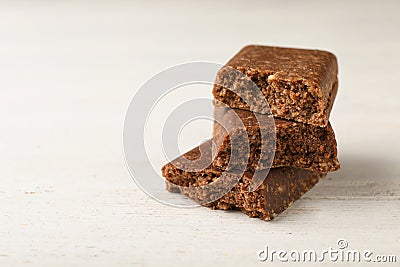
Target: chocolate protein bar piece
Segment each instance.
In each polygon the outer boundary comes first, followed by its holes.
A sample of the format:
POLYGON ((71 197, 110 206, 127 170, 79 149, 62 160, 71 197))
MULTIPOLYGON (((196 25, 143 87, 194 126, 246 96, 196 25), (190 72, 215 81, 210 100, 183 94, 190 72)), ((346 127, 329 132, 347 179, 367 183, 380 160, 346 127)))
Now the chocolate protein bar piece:
MULTIPOLYGON (((165 165, 162 169, 162 173, 166 180, 166 186, 169 191, 182 193, 186 195, 205 206, 215 209, 230 210, 232 209, 239 210, 251 217, 257 217, 269 221, 282 212, 314 186, 323 176, 320 172, 290 167, 273 168, 268 171, 264 171, 266 178, 257 190, 250 193, 248 189, 252 179, 252 172, 247 171, 241 174, 234 170, 224 172, 212 166, 200 171, 185 171, 185 166, 179 164, 179 161, 186 159, 194 160, 200 157, 200 151, 198 146, 196 148, 179 157, 172 162, 165 165), (217 181, 222 177, 238 181, 229 192, 217 200, 207 203, 202 200, 213 194, 213 192, 208 192, 201 187, 217 181)), ((202 151, 211 149, 211 140, 201 145, 203 147, 202 151)))
POLYGON ((220 70, 217 76, 213 91, 215 99, 219 100, 234 108, 249 110, 264 114, 271 114, 275 117, 290 119, 300 122, 322 126, 327 125, 337 91, 338 84, 337 77, 338 67, 336 58, 332 53, 324 51, 251 45, 245 47, 228 62, 225 67, 220 70), (253 99, 255 94, 248 89, 248 85, 243 84, 235 75, 231 68, 239 71, 251 79, 259 88, 267 101, 269 108, 264 102, 257 99, 246 103, 239 95, 246 95, 246 99, 253 99), (237 94, 231 90, 232 87, 239 88, 240 94, 237 94), (231 82, 236 79, 236 83, 231 82))
POLYGON ((215 100, 215 116, 213 139, 217 148, 217 152, 213 162, 214 166, 220 169, 241 169, 251 170, 289 166, 318 171, 322 173, 338 170, 340 166, 337 156, 337 145, 333 129, 329 123, 326 127, 321 127, 277 118, 273 118, 267 115, 259 115, 256 117, 254 112, 227 108, 215 100), (260 153, 261 149, 261 142, 265 143, 264 153, 260 153), (260 132, 260 126, 265 130, 260 132), (273 141, 276 135, 276 141, 274 145, 273 141), (263 120, 268 122, 263 124, 263 120), (244 146, 248 143, 248 147, 244 146))

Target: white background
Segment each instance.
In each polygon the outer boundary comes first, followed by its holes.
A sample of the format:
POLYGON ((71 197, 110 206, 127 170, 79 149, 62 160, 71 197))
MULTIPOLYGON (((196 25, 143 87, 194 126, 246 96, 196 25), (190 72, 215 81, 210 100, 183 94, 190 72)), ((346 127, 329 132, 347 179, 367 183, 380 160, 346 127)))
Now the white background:
MULTIPOLYGON (((400 262, 399 202, 400 198, 400 106, 399 102, 400 56, 400 4, 395 1, 278 1, 274 2, 258 1, 144 2, 118 1, 0 1, 0 265, 55 266, 108 266, 151 265, 155 266, 240 265, 267 265, 257 261, 257 252, 267 244, 273 249, 322 249, 335 246, 338 238, 347 239, 350 249, 369 249, 378 254, 396 254, 400 262), (125 112, 132 96, 144 81, 164 68, 184 62, 200 60, 224 63, 242 47, 253 43, 260 44, 325 49, 336 53, 340 66, 340 88, 331 117, 331 122, 336 132, 342 169, 331 174, 274 221, 268 222, 250 218, 238 212, 211 211, 207 208, 179 209, 159 204, 140 191, 130 177, 124 162, 122 144, 122 129, 125 112)), ((187 147, 197 145, 205 133, 193 130, 192 144, 186 143, 187 147)))

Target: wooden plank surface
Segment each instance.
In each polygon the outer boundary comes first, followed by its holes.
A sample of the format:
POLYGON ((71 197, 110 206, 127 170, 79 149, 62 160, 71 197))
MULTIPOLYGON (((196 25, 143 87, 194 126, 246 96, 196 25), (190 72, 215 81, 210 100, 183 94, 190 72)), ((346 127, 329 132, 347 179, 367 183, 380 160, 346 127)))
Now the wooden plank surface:
MULTIPOLYGON (((206 265, 253 266, 269 264, 257 260, 257 252, 267 245, 275 249, 319 250, 336 246, 337 239, 345 239, 351 249, 368 249, 378 254, 396 254, 400 262, 400 143, 399 138, 400 122, 399 87, 400 67, 399 4, 395 1, 335 1, 330 3, 317 1, 259 2, 196 2, 149 3, 122 1, 58 1, 1 1, 0 6, 0 116, 1 143, 0 164, 1 174, 0 197, 0 266, 202 266, 206 265), (206 208, 178 209, 158 203, 139 190, 130 176, 124 162, 122 143, 122 126, 126 109, 133 94, 145 80, 167 67, 187 61, 203 60, 223 63, 243 46, 250 43, 317 48, 333 51, 338 57, 340 65, 340 86, 331 121, 337 136, 342 169, 329 175, 314 188, 274 221, 268 222, 250 218, 238 212, 212 211, 206 208)), ((209 132, 193 131, 192 140, 200 140, 209 132)), ((183 146, 190 147, 198 144, 187 141, 183 146)), ((324 262, 327 267, 338 263, 324 262)), ((399 266, 396 262, 387 266, 399 266)), ((296 263, 304 267, 308 263, 296 263)))

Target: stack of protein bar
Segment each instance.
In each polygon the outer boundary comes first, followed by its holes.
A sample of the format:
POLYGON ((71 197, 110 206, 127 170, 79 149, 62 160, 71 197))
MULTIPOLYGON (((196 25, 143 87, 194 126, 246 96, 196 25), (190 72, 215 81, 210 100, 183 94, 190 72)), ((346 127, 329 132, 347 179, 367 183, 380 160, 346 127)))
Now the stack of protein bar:
POLYGON ((236 86, 236 91, 224 85, 222 81, 231 81, 230 87, 239 84, 239 79, 228 73, 219 72, 213 90, 215 110, 215 117, 213 138, 164 166, 162 171, 167 183, 167 189, 172 192, 180 192, 200 203, 213 209, 237 209, 251 217, 259 217, 265 220, 271 220, 314 186, 328 172, 338 170, 340 166, 337 157, 337 146, 333 130, 329 122, 329 117, 338 87, 337 73, 338 69, 336 57, 327 51, 258 46, 246 46, 225 65, 243 75, 253 83, 264 99, 254 97, 255 93, 245 86, 236 86), (230 186, 228 192, 217 199, 211 199, 219 192, 207 192, 204 186, 218 181, 221 177, 225 178, 215 188, 223 190, 225 186, 230 186), (211 159, 211 163, 199 170, 187 168, 193 162, 206 161, 211 159), (263 178, 256 188, 249 190, 255 175, 263 178), (274 123, 261 125, 260 121, 270 121, 274 123))

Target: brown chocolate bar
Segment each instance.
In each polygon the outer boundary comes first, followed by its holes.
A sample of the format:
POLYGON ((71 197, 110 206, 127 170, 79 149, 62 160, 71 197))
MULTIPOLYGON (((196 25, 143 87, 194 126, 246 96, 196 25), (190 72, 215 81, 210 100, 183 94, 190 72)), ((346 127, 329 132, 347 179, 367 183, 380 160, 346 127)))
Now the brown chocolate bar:
POLYGON ((340 166, 337 156, 337 145, 333 129, 329 123, 326 127, 322 127, 300 123, 283 119, 269 117, 266 115, 256 115, 249 111, 228 108, 215 100, 215 116, 213 139, 218 149, 215 158, 213 162, 214 166, 220 169, 238 169, 255 170, 288 166, 318 171, 322 173, 338 170, 340 166), (262 120, 268 120, 272 120, 273 126, 270 121, 261 125, 262 120), (263 150, 261 150, 261 144, 262 140, 265 144, 263 150), (260 125, 264 126, 264 131, 260 132, 260 125), (276 143, 270 142, 276 137, 276 143))
POLYGON ((327 125, 338 87, 337 77, 338 67, 336 58, 332 53, 324 51, 251 45, 245 47, 228 62, 224 68, 218 73, 213 90, 214 97, 233 108, 243 109, 265 114, 271 114, 275 117, 290 119, 300 122, 322 126, 327 125), (260 101, 260 99, 254 99, 254 94, 246 84, 240 84, 244 81, 237 78, 232 68, 241 72, 253 81, 265 97, 266 101, 260 101), (237 92, 232 91, 232 87, 237 88, 237 92), (243 99, 255 100, 249 102, 243 99))
MULTIPOLYGON (((201 145, 202 148, 197 147, 162 167, 162 173, 166 180, 167 190, 174 192, 180 192, 186 195, 205 206, 215 209, 227 210, 232 209, 240 210, 250 217, 257 217, 269 221, 282 212, 314 186, 324 175, 320 172, 290 167, 272 168, 269 172, 266 170, 262 171, 266 177, 258 189, 252 192, 248 190, 253 176, 253 172, 247 171, 241 174, 234 170, 224 172, 212 166, 212 165, 202 170, 196 171, 186 171, 184 164, 180 161, 195 160, 204 156, 200 154, 200 150, 206 154, 205 158, 209 159, 212 142, 209 141, 201 145), (217 182, 224 176, 228 181, 238 181, 229 192, 220 198, 209 203, 207 202, 208 198, 217 192, 204 190, 202 186, 217 182)), ((221 182, 216 188, 217 191, 222 188, 225 182, 221 182)))

